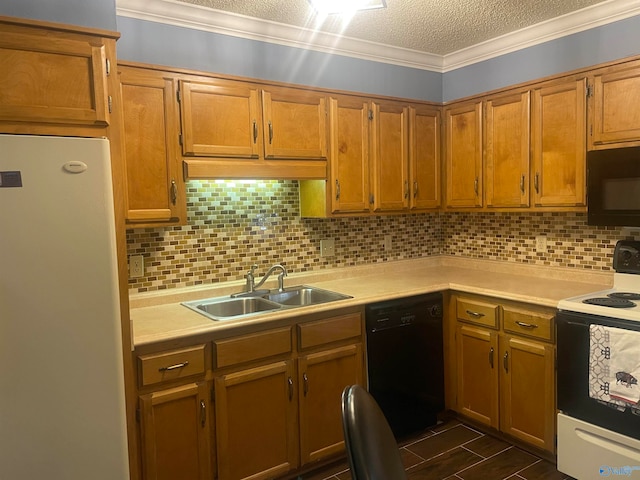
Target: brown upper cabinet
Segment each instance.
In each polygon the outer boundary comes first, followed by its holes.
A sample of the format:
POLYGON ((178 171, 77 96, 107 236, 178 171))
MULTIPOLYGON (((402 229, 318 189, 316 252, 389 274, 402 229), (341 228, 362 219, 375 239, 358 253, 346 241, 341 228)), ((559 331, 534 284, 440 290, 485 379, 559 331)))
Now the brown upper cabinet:
POLYGON ((485 169, 486 203, 488 207, 524 207, 529 206, 529 181, 530 161, 529 138, 530 102, 530 91, 487 99, 485 103, 486 125, 484 130, 485 134, 485 169))
POLYGON ((454 105, 445 109, 446 127, 446 206, 450 209, 465 209, 478 208, 502 210, 523 208, 542 209, 584 210, 586 203, 586 81, 584 77, 569 77, 538 84, 532 89, 517 89, 454 105))
POLYGON ((179 115, 175 99, 177 84, 171 73, 125 66, 120 66, 119 71, 120 86, 122 101, 122 119, 123 123, 122 144, 125 171, 126 197, 126 220, 129 227, 136 227, 155 225, 177 225, 186 223, 186 210, 185 187, 182 177, 180 155, 178 143, 179 115))
POLYGON ((473 101, 463 103, 445 109, 445 157, 446 179, 446 206, 451 208, 462 207, 483 207, 482 173, 483 169, 482 142, 482 101, 473 101))
POLYGON ((336 96, 330 98, 330 167, 327 182, 301 182, 301 216, 324 216, 348 214, 366 214, 436 208, 440 205, 439 175, 440 169, 440 107, 389 100, 375 100, 352 96, 336 96))
POLYGON ((179 81, 179 94, 182 132, 181 137, 182 150, 187 166, 187 177, 248 178, 326 178, 327 136, 327 103, 325 94, 303 89, 270 86, 262 88, 258 85, 240 81, 209 78, 184 78, 179 81))
POLYGON ((532 111, 532 120, 533 196, 535 207, 581 207, 586 206, 586 81, 584 77, 569 79, 544 85, 533 90, 532 111))
POLYGON ((589 127, 588 150, 619 147, 633 145, 640 145, 640 111, 637 107, 640 103, 640 61, 634 61, 608 67, 595 71, 589 78, 590 89, 589 104, 589 127))
POLYGON ((25 21, 2 17, 0 21, 0 120, 3 124, 3 131, 12 133, 65 134, 88 136, 105 136, 110 121, 113 98, 108 79, 115 67, 115 42, 118 37, 117 33, 78 27, 71 27, 43 22, 25 21), (63 129, 71 126, 73 130, 63 129))

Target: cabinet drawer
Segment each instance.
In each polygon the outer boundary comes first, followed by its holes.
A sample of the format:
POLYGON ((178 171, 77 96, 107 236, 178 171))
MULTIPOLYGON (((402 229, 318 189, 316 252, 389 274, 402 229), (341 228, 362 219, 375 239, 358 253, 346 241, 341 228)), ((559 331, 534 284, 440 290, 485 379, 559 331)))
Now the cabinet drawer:
POLYGON ((140 382, 142 386, 147 386, 152 384, 174 380, 200 374, 204 374, 205 370, 205 345, 198 345, 196 346, 153 354, 143 355, 138 357, 140 370, 140 382))
POLYGON ((251 361, 291 352, 292 348, 291 333, 291 327, 285 327, 228 339, 214 341, 215 351, 215 366, 219 368, 251 361))
POLYGON ((470 300, 462 298, 458 298, 456 304, 457 318, 463 321, 498 329, 498 311, 499 307, 497 304, 487 303, 475 300, 470 300))
POLYGON ((551 341, 553 337, 553 325, 554 313, 548 313, 534 312, 525 310, 521 310, 509 307, 503 307, 504 317, 504 331, 521 335, 524 335, 540 339, 551 341))
POLYGON ((320 345, 347 339, 361 336, 362 332, 362 322, 360 313, 350 314, 321 320, 298 325, 300 348, 302 349, 314 347, 320 345))

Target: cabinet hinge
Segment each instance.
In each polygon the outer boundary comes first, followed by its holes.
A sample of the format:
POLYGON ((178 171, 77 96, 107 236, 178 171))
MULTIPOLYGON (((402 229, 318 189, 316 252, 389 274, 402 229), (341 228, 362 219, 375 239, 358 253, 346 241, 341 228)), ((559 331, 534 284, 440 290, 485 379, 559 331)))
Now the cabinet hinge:
POLYGON ((368 118, 369 120, 373 120, 373 110, 370 109, 368 112, 368 118))
POLYGON ((593 94, 593 90, 592 85, 588 84, 587 83, 586 90, 586 97, 588 98, 592 96, 593 94))
POLYGON ((105 61, 105 67, 106 75, 109 76, 111 72, 111 63, 109 59, 107 58, 105 61))
POLYGON ((179 90, 177 90, 176 94, 178 104, 179 103, 181 103, 181 91, 179 90))
POLYGON ((112 113, 112 108, 113 100, 111 95, 109 95, 108 98, 108 112, 111 113, 112 113))

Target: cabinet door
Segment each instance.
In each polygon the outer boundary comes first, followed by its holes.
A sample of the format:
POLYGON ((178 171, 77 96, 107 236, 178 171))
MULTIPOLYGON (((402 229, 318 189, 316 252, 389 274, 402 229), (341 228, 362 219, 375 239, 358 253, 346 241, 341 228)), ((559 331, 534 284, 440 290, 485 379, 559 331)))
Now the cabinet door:
POLYGON ((332 212, 369 212, 369 198, 370 194, 369 183, 369 104, 366 100, 358 98, 341 97, 330 99, 330 143, 331 153, 329 187, 331 192, 332 212))
POLYGON ((554 431, 555 403, 554 354, 552 345, 510 336, 505 336, 500 338, 501 344, 500 352, 501 388, 501 430, 534 446, 553 452, 554 448, 554 431))
POLYGON ((433 107, 418 106, 410 108, 409 146, 410 192, 410 206, 411 210, 438 208, 441 202, 440 154, 441 130, 441 114, 439 109, 433 107))
POLYGON ((372 122, 371 163, 373 187, 373 207, 375 211, 390 211, 407 209, 409 205, 408 148, 408 126, 409 108, 403 104, 390 102, 386 103, 374 102, 372 106, 373 116, 372 122))
POLYGON ((265 142, 265 158, 274 158, 321 159, 327 157, 327 126, 326 96, 302 90, 286 89, 272 89, 262 91, 263 125, 265 142))
POLYGON ((532 113, 533 190, 535 206, 586 206, 586 164, 585 153, 586 131, 586 96, 585 79, 578 79, 533 90, 532 113))
POLYGON ((459 324, 457 330, 457 359, 458 377, 457 408, 458 412, 474 420, 497 429, 499 425, 498 368, 498 341, 496 332, 482 328, 459 324))
POLYGON ((180 224, 186 222, 186 210, 185 187, 181 177, 178 146, 178 136, 179 132, 177 104, 175 100, 175 80, 168 75, 158 72, 125 67, 120 67, 120 85, 122 100, 123 132, 122 139, 126 178, 126 221, 136 226, 158 222, 162 224, 180 224))
POLYGON ((240 82, 214 80, 210 82, 180 81, 180 90, 182 129, 182 147, 184 155, 222 157, 258 158, 262 149, 262 139, 258 89, 254 86, 240 82))
POLYGON ((507 95, 486 101, 485 152, 486 204, 490 207, 524 207, 529 206, 529 177, 530 165, 529 144, 530 92, 507 95))
POLYGON ((445 111, 446 147, 445 155, 446 175, 446 207, 482 207, 482 105, 480 101, 449 108, 445 111))
POLYGON ((302 464, 319 460, 344 450, 344 441, 341 412, 341 394, 347 385, 362 384, 363 374, 363 357, 361 344, 356 344, 302 356, 298 359, 299 371, 300 439, 302 464))
POLYGON ((107 87, 108 61, 115 65, 115 58, 107 59, 107 51, 112 51, 115 41, 86 34, 17 25, 3 24, 0 29, 0 120, 23 122, 39 122, 51 124, 106 126, 110 122, 109 104, 110 100, 107 87))
POLYGON ((225 375, 215 379, 216 418, 217 422, 218 471, 220 480, 259 479, 275 478, 297 467, 297 397, 294 386, 295 377, 292 359, 225 375))
POLYGON ((209 391, 206 381, 151 393, 140 397, 144 476, 145 480, 174 480, 178 478, 186 480, 207 480, 211 478, 210 442, 208 404, 209 391))
POLYGON ((640 111, 633 107, 640 104, 640 66, 636 63, 630 66, 626 65, 613 66, 594 76, 593 81, 593 94, 590 100, 590 124, 589 147, 591 149, 601 146, 620 143, 635 142, 640 141, 640 111))

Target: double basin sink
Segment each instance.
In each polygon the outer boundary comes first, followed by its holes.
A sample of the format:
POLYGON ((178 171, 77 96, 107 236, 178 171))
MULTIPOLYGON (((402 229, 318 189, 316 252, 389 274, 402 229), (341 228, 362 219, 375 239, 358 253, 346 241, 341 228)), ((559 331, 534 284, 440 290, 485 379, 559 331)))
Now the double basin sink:
POLYGON ((266 290, 234 296, 227 296, 187 302, 182 302, 183 305, 215 321, 230 320, 273 311, 320 304, 339 300, 353 298, 347 295, 304 285, 282 289, 266 290))

